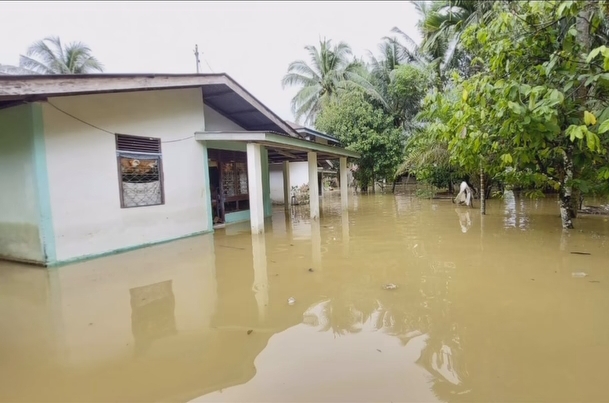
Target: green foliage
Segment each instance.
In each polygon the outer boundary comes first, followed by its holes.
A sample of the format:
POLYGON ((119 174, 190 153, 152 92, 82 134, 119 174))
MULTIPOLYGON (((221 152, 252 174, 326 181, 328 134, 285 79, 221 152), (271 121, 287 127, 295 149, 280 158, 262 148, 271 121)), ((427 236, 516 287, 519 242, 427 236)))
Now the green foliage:
POLYGON ((421 187, 416 189, 415 194, 416 197, 424 199, 432 199, 436 194, 436 189, 432 186, 424 186, 426 187, 421 187))
POLYGON ((359 176, 364 181, 383 176, 388 179, 395 174, 411 173, 429 184, 443 188, 450 179, 476 178, 483 174, 486 182, 526 189, 533 198, 549 190, 560 191, 562 201, 581 194, 600 194, 609 192, 609 42, 609 8, 607 2, 549 1, 496 1, 446 0, 436 2, 415 2, 421 18, 418 26, 424 41, 419 46, 400 30, 394 27, 395 38, 382 38, 380 58, 371 57, 369 63, 359 63, 356 71, 337 86, 331 101, 320 106, 317 127, 338 136, 344 144, 362 153, 359 176))
POLYGON ((299 60, 293 62, 289 65, 287 74, 283 77, 282 82, 283 87, 292 86, 300 86, 299 90, 292 100, 292 110, 297 121, 304 116, 306 123, 313 123, 324 105, 329 102, 336 94, 344 81, 355 75, 361 66, 352 60, 351 48, 345 43, 341 42, 333 47, 331 40, 320 40, 319 49, 315 46, 306 46, 305 48, 309 55, 310 62, 299 60))
POLYGON ((416 116, 421 108, 423 99, 426 95, 431 83, 431 75, 429 71, 413 65, 399 65, 392 73, 390 84, 388 87, 388 97, 394 106, 392 109, 409 128, 409 124, 416 116))
POLYGON ((20 68, 28 70, 36 74, 86 74, 96 72, 103 72, 103 65, 93 56, 90 48, 86 45, 80 42, 73 42, 63 45, 59 37, 48 37, 44 39, 36 42, 27 49, 26 55, 20 55, 20 68))
POLYGON ((505 3, 496 2, 491 19, 467 27, 461 37, 464 49, 477 57, 475 61, 478 72, 466 80, 454 79, 453 84, 461 96, 455 97, 439 93, 427 102, 424 114, 442 123, 434 123, 439 133, 434 134, 447 141, 452 162, 469 172, 480 168, 494 176, 499 176, 507 183, 560 190, 569 185, 584 192, 591 190, 591 183, 597 181, 591 171, 607 172, 589 168, 607 166, 607 136, 600 136, 609 129, 606 99, 595 96, 603 92, 602 76, 607 71, 604 67, 589 62, 604 52, 603 48, 593 50, 587 58, 577 56, 581 45, 578 41, 575 16, 586 6, 586 2, 557 2, 530 2, 505 3), (566 157, 574 161, 574 179, 567 184, 566 157), (578 95, 583 87, 587 92, 585 98, 578 95), (450 118, 446 118, 447 109, 454 111, 450 118))
POLYGON ((429 165, 418 169, 415 172, 417 180, 422 182, 427 183, 437 188, 442 189, 447 189, 449 185, 454 179, 454 174, 450 167, 440 166, 433 166, 429 165))
POLYGON ((325 132, 335 134, 346 148, 362 153, 362 158, 357 162, 358 166, 356 177, 362 184, 369 184, 375 178, 392 178, 398 166, 402 160, 403 142, 402 130, 395 127, 392 117, 381 108, 373 103, 362 90, 354 90, 347 92, 341 92, 335 101, 328 104, 322 111, 316 121, 316 128, 325 132))

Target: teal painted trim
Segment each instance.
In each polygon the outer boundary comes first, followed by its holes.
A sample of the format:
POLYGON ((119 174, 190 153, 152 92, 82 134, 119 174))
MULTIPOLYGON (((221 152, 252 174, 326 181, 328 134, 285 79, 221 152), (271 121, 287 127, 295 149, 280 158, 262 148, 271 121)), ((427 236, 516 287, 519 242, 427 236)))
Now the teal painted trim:
POLYGON ((206 230, 179 237, 132 246, 117 249, 97 254, 87 255, 59 261, 49 262, 46 266, 51 268, 63 266, 70 264, 82 262, 94 259, 118 254, 140 249, 159 245, 183 239, 199 236, 213 234, 213 231, 206 230))
POLYGON ((51 262, 56 260, 56 251, 55 236, 52 217, 52 212, 48 177, 46 155, 44 128, 42 105, 39 102, 30 104, 33 145, 33 157, 34 169, 36 180, 36 189, 38 198, 39 220, 39 232, 43 255, 46 263, 51 262))
POLYGON ((246 221, 250 220, 250 211, 248 210, 244 210, 239 212, 227 213, 225 215, 225 223, 228 224, 246 221))
POLYGON ((207 144, 203 143, 203 148, 204 170, 204 180, 205 182, 203 187, 204 191, 205 205, 208 212, 208 230, 213 232, 213 216, 211 198, 211 191, 209 171, 209 159, 208 155, 207 144))
POLYGON ((239 151, 246 152, 246 143, 242 142, 224 141, 206 141, 208 148, 231 151, 239 151))
POLYGON ((264 146, 262 150, 261 162, 262 166, 261 168, 262 178, 263 196, 264 216, 269 218, 272 214, 272 203, 270 195, 270 177, 269 168, 268 151, 264 146))

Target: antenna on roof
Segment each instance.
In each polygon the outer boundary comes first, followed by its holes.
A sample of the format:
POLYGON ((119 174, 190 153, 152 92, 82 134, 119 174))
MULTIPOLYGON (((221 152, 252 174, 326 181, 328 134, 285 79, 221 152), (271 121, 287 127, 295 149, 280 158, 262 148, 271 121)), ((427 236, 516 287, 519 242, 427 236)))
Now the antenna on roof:
POLYGON ((200 70, 200 61, 199 57, 198 44, 195 44, 195 48, 194 53, 196 61, 196 73, 199 74, 200 70))

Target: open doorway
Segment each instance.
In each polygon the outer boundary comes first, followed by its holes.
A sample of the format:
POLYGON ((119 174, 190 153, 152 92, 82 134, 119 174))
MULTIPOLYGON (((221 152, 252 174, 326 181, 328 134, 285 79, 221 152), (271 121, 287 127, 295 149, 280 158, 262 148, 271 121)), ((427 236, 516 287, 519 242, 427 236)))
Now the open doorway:
POLYGON ((217 224, 224 223, 224 216, 223 205, 221 200, 220 187, 220 173, 218 165, 216 162, 211 162, 209 168, 209 178, 210 182, 212 213, 212 217, 214 225, 217 224))
POLYGON ((208 149, 209 166, 210 186, 213 210, 213 221, 215 225, 233 222, 244 219, 244 215, 242 212, 249 210, 249 196, 247 166, 247 156, 245 152, 213 149, 208 149))

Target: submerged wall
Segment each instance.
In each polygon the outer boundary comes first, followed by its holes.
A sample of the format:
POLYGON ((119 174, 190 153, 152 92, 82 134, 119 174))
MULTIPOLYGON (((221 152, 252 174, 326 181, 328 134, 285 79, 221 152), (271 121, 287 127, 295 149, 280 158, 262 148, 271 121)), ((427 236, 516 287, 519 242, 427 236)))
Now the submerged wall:
MULTIPOLYGON (((274 204, 284 204, 283 185, 283 168, 282 164, 270 164, 270 198, 274 204)), ((290 187, 297 186, 299 187, 309 183, 308 166, 308 162, 289 162, 290 180, 290 187)))
POLYGON ((0 258, 44 264, 46 260, 46 253, 44 247, 44 233, 41 223, 43 219, 39 202, 39 195, 44 193, 43 188, 46 184, 44 161, 40 159, 40 152, 44 153, 44 140, 40 123, 40 110, 38 104, 28 104, 0 110, 0 258))

